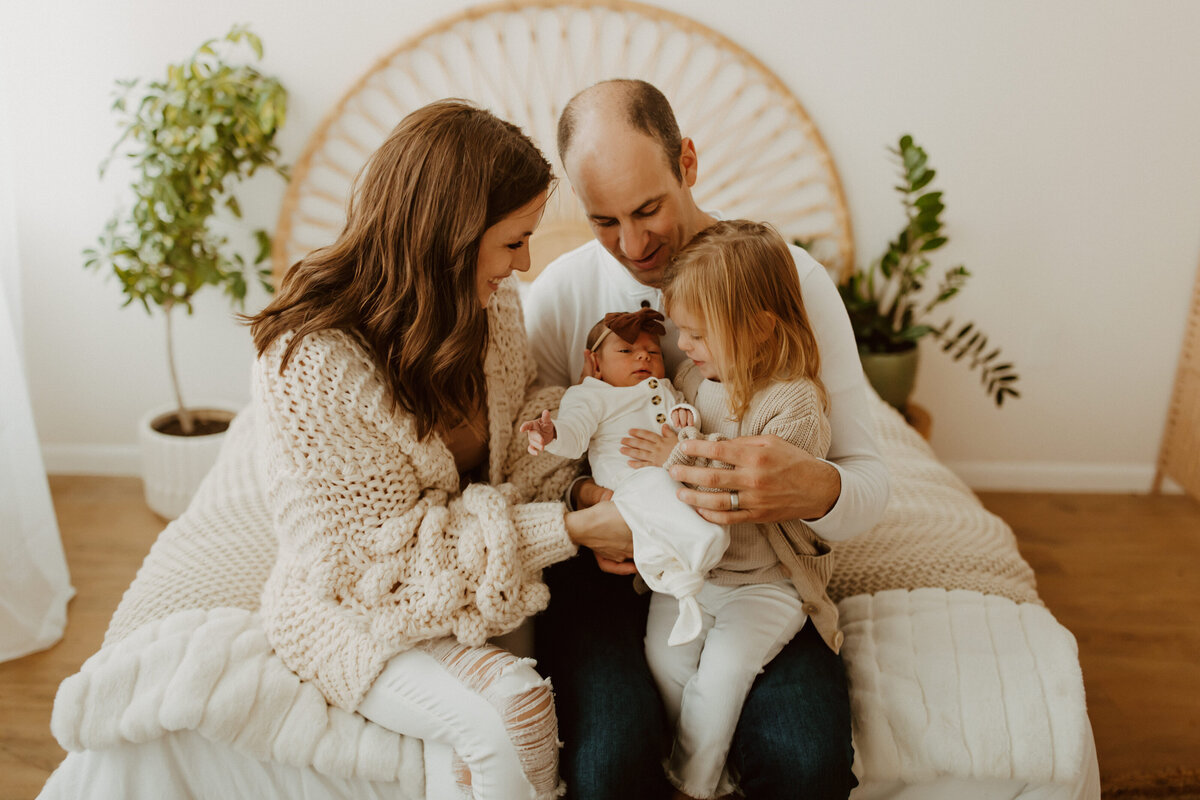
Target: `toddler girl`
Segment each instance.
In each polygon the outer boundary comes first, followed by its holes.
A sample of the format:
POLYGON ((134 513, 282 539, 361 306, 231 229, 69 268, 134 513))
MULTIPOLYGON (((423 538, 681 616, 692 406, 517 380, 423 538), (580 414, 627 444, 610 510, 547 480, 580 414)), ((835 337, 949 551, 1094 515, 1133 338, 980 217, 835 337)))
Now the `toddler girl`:
MULTIPOLYGON (((699 233, 677 254, 667 272, 664 293, 665 310, 679 328, 679 347, 690 360, 683 363, 674 383, 704 419, 703 429, 709 439, 774 434, 818 457, 826 455, 831 437, 824 388, 819 380, 820 355, 804 307, 794 261, 782 237, 768 225, 736 220, 722 221, 699 233)), ((833 564, 830 549, 801 520, 777 524, 742 523, 729 526, 729 547, 698 593, 703 618, 701 635, 687 645, 668 647, 663 632, 673 625, 678 611, 656 594, 651 600, 646 639, 647 657, 676 734, 667 765, 667 776, 683 797, 710 798, 731 792, 734 784, 725 770, 726 757, 743 702, 757 674, 807 622, 814 625, 831 649, 839 650, 842 638, 837 629, 837 610, 825 592, 833 564)), ((657 438, 639 458, 648 463, 692 463, 670 436, 657 438)), ((679 438, 701 435, 689 427, 679 438)))

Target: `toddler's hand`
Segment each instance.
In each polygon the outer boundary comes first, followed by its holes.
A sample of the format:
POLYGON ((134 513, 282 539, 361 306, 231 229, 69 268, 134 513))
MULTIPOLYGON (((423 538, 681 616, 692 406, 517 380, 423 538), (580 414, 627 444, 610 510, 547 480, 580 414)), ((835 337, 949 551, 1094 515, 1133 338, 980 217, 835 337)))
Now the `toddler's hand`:
POLYGON ((644 429, 630 429, 627 436, 621 440, 620 453, 628 457, 627 465, 636 469, 648 466, 663 466, 670 456, 679 438, 669 425, 663 424, 660 434, 644 429))
POLYGON ((681 430, 694 424, 694 415, 690 409, 682 408, 676 408, 671 411, 671 418, 672 424, 677 430, 681 430))
POLYGON ((549 410, 544 410, 539 419, 523 422, 518 431, 527 433, 529 442, 528 449, 529 454, 537 455, 544 450, 545 446, 551 443, 556 438, 556 430, 549 410))

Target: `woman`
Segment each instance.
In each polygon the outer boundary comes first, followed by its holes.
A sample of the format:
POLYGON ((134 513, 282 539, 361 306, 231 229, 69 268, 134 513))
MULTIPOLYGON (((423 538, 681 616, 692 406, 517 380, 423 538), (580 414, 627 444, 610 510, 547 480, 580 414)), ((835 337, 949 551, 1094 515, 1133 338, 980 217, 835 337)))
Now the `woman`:
POLYGON ((276 652, 301 678, 314 682, 330 702, 399 732, 450 742, 469 770, 476 797, 552 797, 557 788, 557 739, 549 688, 532 669, 484 641, 514 628, 549 601, 540 569, 574 554, 579 544, 620 559, 630 554, 629 533, 611 503, 568 513, 558 500, 575 473, 572 462, 528 456, 513 424, 557 399, 550 390, 537 390, 515 288, 503 279, 529 267, 528 245, 552 187, 552 169, 532 142, 514 126, 463 102, 441 100, 407 115, 373 156, 358 179, 344 229, 334 244, 309 254, 289 271, 276 298, 251 323, 258 355, 253 380, 280 554, 261 598, 265 627, 276 652))

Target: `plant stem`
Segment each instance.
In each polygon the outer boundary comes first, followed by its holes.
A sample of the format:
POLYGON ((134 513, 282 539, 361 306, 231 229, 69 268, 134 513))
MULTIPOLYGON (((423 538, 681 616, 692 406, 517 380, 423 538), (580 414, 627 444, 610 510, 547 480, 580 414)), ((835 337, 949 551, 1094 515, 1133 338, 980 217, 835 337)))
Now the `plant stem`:
POLYGON ((928 236, 918 235, 914 229, 914 222, 916 218, 915 204, 912 198, 913 190, 902 164, 901 171, 901 180, 907 188, 901 189, 902 201, 906 220, 907 242, 907 249, 899 254, 897 266, 895 270, 897 290, 895 298, 889 310, 893 330, 898 332, 906 328, 905 307, 901 301, 913 291, 913 260, 928 236))
POLYGON ((164 316, 166 324, 167 359, 172 386, 177 406, 177 416, 184 436, 191 436, 194 430, 194 419, 192 413, 185 406, 183 401, 175 365, 172 314, 174 303, 167 300, 164 304, 164 316))

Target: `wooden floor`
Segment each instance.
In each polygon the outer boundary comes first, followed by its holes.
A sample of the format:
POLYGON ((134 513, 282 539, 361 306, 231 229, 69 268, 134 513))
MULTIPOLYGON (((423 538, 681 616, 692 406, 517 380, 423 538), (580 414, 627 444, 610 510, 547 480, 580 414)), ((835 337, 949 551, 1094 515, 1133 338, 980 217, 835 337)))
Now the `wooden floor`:
POLYGON ((1161 496, 980 493, 985 505, 1013 526, 1023 556, 1035 568, 1040 595, 1055 617, 1076 635, 1105 796, 1117 796, 1119 790, 1131 790, 1120 796, 1200 797, 1200 577, 1200 504, 1185 496, 1161 496), (1149 791, 1159 783, 1176 791, 1159 795, 1149 791))
POLYGON ((63 639, 52 648, 0 665, 0 717, 4 723, 0 736, 0 799, 34 798, 49 774, 65 755, 49 732, 50 712, 58 682, 77 671, 82 662, 100 647, 107 622, 150 546, 166 523, 145 506, 140 478, 52 477, 49 481, 75 594, 68 608, 68 623, 63 639))
MULTIPOLYGON (((1151 787, 1157 779, 1181 789, 1200 775, 1200 579, 1200 504, 1182 496, 1085 495, 982 493, 984 503, 1014 526, 1020 548, 1037 572, 1040 592, 1053 614, 1077 636, 1106 797, 1183 797, 1188 790, 1123 792, 1136 785, 1151 787)), ((0 665, 0 798, 33 798, 63 755, 48 730, 55 687, 100 646, 105 625, 163 522, 144 506, 138 479, 55 476, 50 483, 76 595, 63 641, 49 650, 0 665)))

